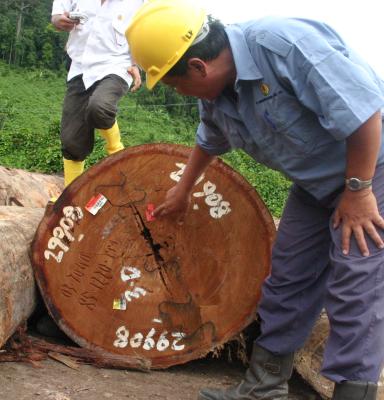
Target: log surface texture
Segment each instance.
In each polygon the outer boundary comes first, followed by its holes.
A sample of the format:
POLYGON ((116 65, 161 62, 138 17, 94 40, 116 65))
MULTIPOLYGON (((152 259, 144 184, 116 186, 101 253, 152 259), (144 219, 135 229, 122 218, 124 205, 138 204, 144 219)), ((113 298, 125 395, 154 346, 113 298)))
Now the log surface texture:
POLYGON ((1 166, 0 167, 0 205, 32 207, 45 207, 50 199, 54 197, 58 197, 64 188, 63 178, 61 177, 42 174, 38 173, 34 173, 18 169, 11 169, 1 166))
POLYGON ((42 218, 44 211, 42 208, 31 208, 0 206, 0 236, 1 240, 0 253, 0 349, 6 341, 15 331, 21 322, 29 317, 35 308, 36 298, 35 280, 29 256, 30 246, 37 227, 42 218))

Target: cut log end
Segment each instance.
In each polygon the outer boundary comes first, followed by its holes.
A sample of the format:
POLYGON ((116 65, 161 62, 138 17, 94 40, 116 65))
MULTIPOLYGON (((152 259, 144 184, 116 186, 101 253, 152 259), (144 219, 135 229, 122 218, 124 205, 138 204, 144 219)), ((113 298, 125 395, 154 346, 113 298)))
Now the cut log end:
POLYGON ((168 189, 175 185, 182 174, 190 152, 189 148, 173 145, 145 145, 127 149, 109 157, 87 171, 67 188, 40 225, 33 246, 33 261, 37 280, 50 313, 65 333, 81 346, 110 354, 130 357, 134 355, 150 362, 152 368, 163 368, 204 356, 216 346, 229 340, 253 320, 260 295, 261 284, 269 272, 271 247, 275 232, 274 223, 267 209, 254 189, 232 169, 220 161, 214 162, 205 174, 196 182, 191 209, 183 225, 178 225, 168 218, 152 221, 148 212, 149 208, 162 202, 168 189))

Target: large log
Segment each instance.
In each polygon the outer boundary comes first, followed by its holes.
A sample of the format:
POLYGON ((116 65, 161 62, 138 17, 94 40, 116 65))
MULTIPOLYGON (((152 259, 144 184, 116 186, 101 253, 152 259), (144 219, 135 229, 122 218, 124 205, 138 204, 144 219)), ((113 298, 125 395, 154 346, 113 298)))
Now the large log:
POLYGON ((51 198, 58 197, 61 193, 64 187, 63 177, 29 172, 18 169, 12 169, 0 166, 0 205, 12 205, 28 207, 45 207, 47 203, 51 198))
MULTIPOLYGON (((295 368, 304 379, 320 394, 323 399, 329 399, 332 397, 333 387, 333 383, 321 375, 320 372, 323 360, 324 347, 329 334, 329 322, 325 313, 322 313, 320 317, 316 323, 312 332, 304 347, 295 355, 295 368)), ((380 378, 377 399, 380 400, 384 400, 384 370, 383 370, 380 378)))
POLYGON ((19 324, 30 316, 35 307, 36 299, 36 293, 34 276, 29 257, 30 246, 37 227, 43 215, 44 209, 40 208, 31 208, 0 206, 0 235, 1 239, 0 252, 0 349, 6 341, 15 331, 19 324))
POLYGON ((166 192, 179 180, 190 152, 190 148, 173 145, 145 145, 126 149, 109 157, 87 171, 68 187, 44 218, 39 226, 33 246, 33 263, 38 284, 50 314, 65 333, 80 345, 106 355, 113 354, 138 357, 153 368, 163 368, 203 356, 238 333, 254 319, 260 295, 261 283, 269 272, 271 248, 275 232, 273 220, 257 193, 239 174, 218 159, 196 183, 191 209, 183 225, 177 224, 170 219, 151 220, 150 209, 164 199, 166 192))

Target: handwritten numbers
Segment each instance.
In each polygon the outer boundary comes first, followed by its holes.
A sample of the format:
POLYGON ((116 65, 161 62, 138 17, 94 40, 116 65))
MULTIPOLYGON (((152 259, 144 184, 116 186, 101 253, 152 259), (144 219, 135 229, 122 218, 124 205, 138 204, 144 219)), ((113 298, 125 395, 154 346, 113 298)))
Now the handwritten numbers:
POLYGON ((146 337, 140 332, 135 333, 130 339, 130 331, 125 326, 121 326, 116 331, 116 338, 113 345, 118 348, 123 348, 130 347, 136 349, 141 347, 147 351, 154 349, 160 352, 166 351, 169 347, 174 351, 180 351, 184 349, 185 345, 179 343, 182 339, 186 337, 186 334, 181 332, 173 332, 169 335, 168 331, 161 332, 159 336, 155 339, 156 332, 155 328, 150 329, 146 337), (169 336, 173 339, 170 339, 169 336))
MULTIPOLYGON (((210 207, 209 212, 210 216, 215 219, 221 218, 231 212, 230 203, 223 200, 223 196, 219 193, 216 192, 216 185, 210 181, 206 181, 203 186, 203 191, 193 193, 193 196, 197 198, 204 197, 205 203, 210 207)), ((170 174, 170 178, 174 181, 179 182, 184 171, 186 166, 184 163, 175 163, 179 170, 175 171, 170 174)), ((203 173, 195 183, 197 185, 204 180, 205 177, 203 173)), ((196 203, 193 207, 194 210, 198 210, 199 208, 196 203)))
POLYGON ((73 234, 74 226, 75 222, 76 222, 83 218, 83 213, 80 207, 67 206, 63 208, 63 213, 64 217, 60 218, 59 225, 55 227, 52 232, 52 237, 48 241, 47 248, 44 252, 44 256, 46 260, 53 258, 57 263, 61 262, 65 253, 69 251, 70 247, 69 246, 71 242, 75 241, 75 238, 73 234))

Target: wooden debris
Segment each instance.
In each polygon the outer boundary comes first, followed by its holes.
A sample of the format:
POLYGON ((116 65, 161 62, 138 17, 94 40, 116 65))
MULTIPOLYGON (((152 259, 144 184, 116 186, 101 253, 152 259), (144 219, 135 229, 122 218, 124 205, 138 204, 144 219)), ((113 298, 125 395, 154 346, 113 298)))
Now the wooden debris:
POLYGON ((60 353, 54 352, 49 351, 48 354, 49 357, 57 361, 62 363, 72 369, 78 370, 79 368, 79 364, 72 358, 67 356, 60 353))
POLYGON ((30 363, 36 367, 42 367, 38 362, 47 359, 48 357, 64 363, 68 366, 74 367, 76 363, 88 364, 102 368, 129 369, 133 369, 145 372, 149 370, 150 365, 139 358, 131 357, 123 357, 116 355, 105 355, 93 350, 53 343, 47 341, 27 334, 25 325, 20 327, 8 341, 4 347, 4 352, 0 353, 0 362, 26 362, 30 363))
POLYGON ((41 361, 47 358, 46 354, 43 353, 37 350, 33 351, 30 346, 30 343, 27 337, 26 332, 26 324, 21 324, 17 329, 13 336, 7 341, 5 345, 0 354, 0 362, 27 362, 31 364, 35 367, 40 367, 39 361, 41 361))

